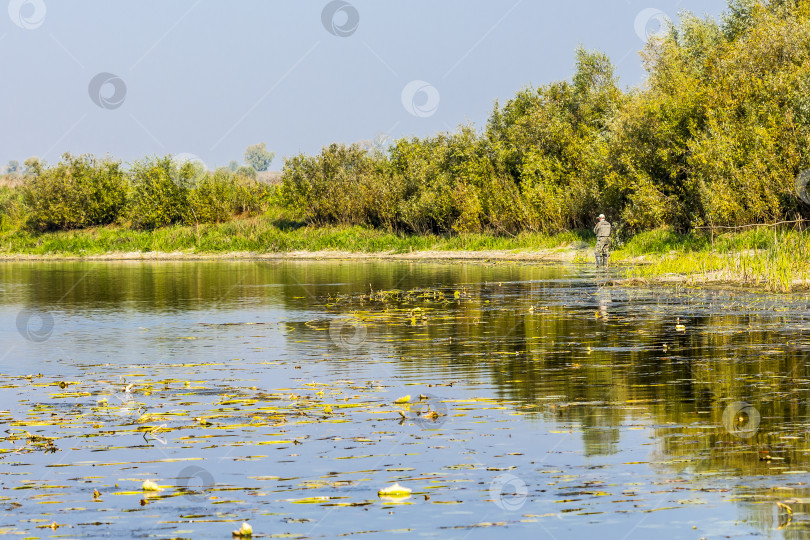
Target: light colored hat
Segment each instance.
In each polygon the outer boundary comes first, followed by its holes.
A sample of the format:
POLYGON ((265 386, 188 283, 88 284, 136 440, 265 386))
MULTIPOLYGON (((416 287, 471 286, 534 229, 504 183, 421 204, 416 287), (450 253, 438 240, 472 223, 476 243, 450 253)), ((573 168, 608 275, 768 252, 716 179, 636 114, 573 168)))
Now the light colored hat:
POLYGON ((601 214, 598 216, 600 219, 604 219, 605 217, 605 215, 603 214, 601 214))

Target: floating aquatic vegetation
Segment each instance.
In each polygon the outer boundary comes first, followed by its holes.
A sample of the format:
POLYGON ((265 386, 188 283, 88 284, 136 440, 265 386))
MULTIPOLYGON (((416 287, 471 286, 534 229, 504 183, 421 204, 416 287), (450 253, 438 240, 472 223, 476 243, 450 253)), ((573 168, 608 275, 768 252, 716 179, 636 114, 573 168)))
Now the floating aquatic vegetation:
POLYGON ((244 521, 239 529, 232 532, 232 536, 236 538, 251 538, 253 534, 253 530, 251 525, 244 521))
MULTIPOLYGON (((805 298, 679 288, 644 289, 603 286, 586 273, 513 266, 482 269, 450 265, 410 279, 411 266, 392 266, 391 282, 369 288, 355 267, 340 277, 307 275, 314 266, 282 264, 272 272, 293 272, 288 289, 259 287, 230 306, 195 311, 148 309, 145 314, 112 312, 100 321, 60 320, 78 338, 26 346, 31 373, 16 373, 8 363, 0 371, 0 484, 0 503, 13 518, 1 531, 33 535, 55 523, 67 536, 98 536, 101 530, 171 537, 226 536, 251 522, 261 536, 317 536, 410 529, 422 535, 461 531, 487 535, 493 526, 533 535, 540 523, 559 538, 604 514, 622 527, 643 516, 656 526, 701 515, 700 525, 726 526, 699 510, 738 507, 747 519, 739 531, 787 529, 801 531, 807 524, 802 471, 810 470, 806 394, 810 386, 810 315, 805 298), (349 317, 365 327, 365 341, 357 348, 337 346, 329 329, 349 317), (408 486, 408 498, 382 493, 391 485, 408 486), (794 510, 789 521, 777 501, 794 510), (64 361, 56 346, 77 357, 64 361), (146 490, 145 480, 160 490, 146 490)), ((213 289, 223 296, 244 277, 226 266, 213 289)))

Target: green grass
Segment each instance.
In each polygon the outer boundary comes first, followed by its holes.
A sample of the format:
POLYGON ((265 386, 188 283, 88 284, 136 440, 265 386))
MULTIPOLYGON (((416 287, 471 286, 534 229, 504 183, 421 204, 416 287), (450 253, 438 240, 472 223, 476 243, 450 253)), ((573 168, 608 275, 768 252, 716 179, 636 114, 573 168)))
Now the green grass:
POLYGON ((657 229, 650 231, 645 231, 631 238, 615 251, 616 256, 624 258, 655 254, 668 253, 672 251, 681 252, 705 250, 709 245, 708 239, 701 235, 695 234, 681 234, 668 229, 657 229))
POLYGON ((619 259, 642 255, 649 264, 633 266, 627 270, 628 276, 656 279, 673 275, 699 279, 715 272, 714 278, 719 280, 752 285, 774 291, 783 292, 808 288, 808 262, 810 258, 810 233, 791 230, 775 230, 770 227, 760 227, 716 236, 713 241, 703 236, 681 236, 665 231, 654 231, 635 238, 616 254, 619 259))
POLYGON ((295 251, 313 251, 330 250, 372 253, 388 252, 401 253, 422 250, 509 250, 563 247, 581 239, 577 233, 567 233, 551 236, 535 233, 525 233, 512 238, 483 234, 471 234, 455 236, 417 235, 398 234, 359 226, 336 226, 310 227, 265 216, 237 220, 220 224, 195 226, 172 226, 149 231, 141 231, 120 227, 106 227, 39 234, 20 229, 0 232, 0 254, 13 254, 80 256, 133 252, 181 252, 198 254, 240 252, 279 253, 295 251))
POLYGON ((676 232, 668 228, 663 228, 640 233, 628 240, 615 251, 616 255, 624 258, 656 254, 700 252, 716 251, 720 253, 756 249, 770 249, 775 247, 783 237, 790 238, 795 235, 804 236, 804 233, 782 230, 775 233, 772 227, 765 226, 742 229, 738 231, 716 234, 713 239, 706 230, 685 234, 676 232))

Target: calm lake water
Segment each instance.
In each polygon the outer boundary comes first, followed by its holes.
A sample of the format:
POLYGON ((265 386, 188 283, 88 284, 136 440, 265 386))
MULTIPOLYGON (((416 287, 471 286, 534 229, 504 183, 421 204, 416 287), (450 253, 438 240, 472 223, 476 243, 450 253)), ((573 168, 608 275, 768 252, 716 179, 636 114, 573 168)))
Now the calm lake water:
POLYGON ((226 538, 246 520, 257 537, 327 538, 341 536, 372 538, 394 534, 423 538, 663 538, 810 537, 809 351, 810 313, 807 297, 690 289, 613 287, 589 267, 365 262, 241 262, 153 263, 0 263, 0 436, 0 531, 17 537, 226 538), (396 483, 412 490, 409 497, 381 498, 377 491, 396 483), (145 480, 157 483, 161 491, 143 491, 145 480))

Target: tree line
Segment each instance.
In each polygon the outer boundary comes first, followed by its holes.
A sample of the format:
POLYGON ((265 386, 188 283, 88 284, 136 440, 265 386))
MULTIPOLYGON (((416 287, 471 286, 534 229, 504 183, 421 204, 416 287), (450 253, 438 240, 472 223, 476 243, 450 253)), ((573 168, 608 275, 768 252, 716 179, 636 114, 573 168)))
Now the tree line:
POLYGON ((524 89, 503 104, 496 103, 483 130, 466 125, 454 132, 396 140, 385 150, 364 148, 359 145, 331 144, 314 157, 302 154, 285 160, 281 190, 282 200, 312 224, 340 223, 360 224, 407 232, 455 233, 489 231, 513 234, 523 231, 555 232, 591 227, 599 213, 605 213, 625 235, 666 225, 685 232, 696 227, 733 226, 808 215, 808 206, 797 194, 796 177, 810 165, 810 0, 731 0, 720 21, 686 14, 662 36, 651 39, 641 54, 649 77, 640 88, 620 90, 610 58, 601 53, 578 49, 573 79, 524 89))
POLYGON ((107 225, 117 225, 137 229, 150 229, 177 224, 195 225, 227 221, 236 216, 260 213, 267 207, 270 186, 256 180, 256 170, 233 172, 226 168, 208 171, 201 162, 177 160, 171 156, 147 158, 125 168, 120 161, 98 159, 91 155, 75 156, 66 153, 58 164, 49 166, 35 159, 26 160, 26 175, 21 186, 0 186, 0 225, 5 229, 21 226, 34 231, 70 230, 107 225))
POLYGON ((190 156, 149 157, 125 166, 121 162, 109 158, 99 159, 91 155, 76 156, 66 153, 58 164, 49 165, 35 157, 27 158, 22 168, 16 160, 11 160, 6 170, 8 176, 22 179, 21 183, 0 186, 0 229, 22 227, 35 231, 71 230, 106 225, 117 225, 137 229, 151 229, 178 224, 194 225, 223 222, 239 216, 259 214, 269 206, 273 187, 257 180, 257 172, 266 171, 276 154, 267 150, 265 143, 248 146, 244 157, 249 166, 241 166, 235 161, 212 172, 200 161, 190 156))
MULTIPOLYGON (((266 147, 266 143, 262 142, 247 147, 244 155, 245 165, 241 165, 237 160, 231 160, 227 167, 229 171, 247 176, 253 175, 256 172, 263 172, 268 170, 270 165, 275 157, 275 152, 269 151, 266 147)), ((9 161, 5 169, 5 174, 15 176, 23 176, 33 174, 40 164, 40 159, 36 157, 31 157, 26 159, 22 167, 18 161, 13 159, 9 161)))

